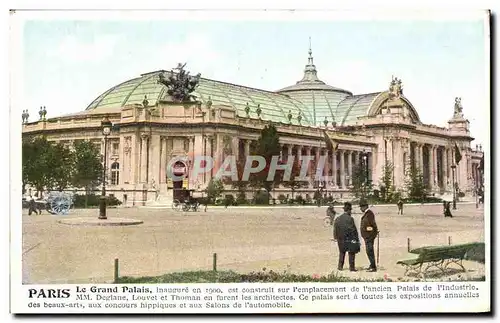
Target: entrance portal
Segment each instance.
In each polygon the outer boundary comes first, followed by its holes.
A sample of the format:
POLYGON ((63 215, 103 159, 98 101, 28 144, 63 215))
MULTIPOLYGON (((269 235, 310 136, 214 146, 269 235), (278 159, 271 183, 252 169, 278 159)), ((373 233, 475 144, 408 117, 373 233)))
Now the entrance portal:
POLYGON ((185 163, 181 161, 176 161, 173 166, 172 169, 173 176, 180 177, 179 179, 174 179, 173 182, 173 198, 178 200, 182 200, 184 195, 183 188, 183 179, 188 177, 187 176, 187 168, 185 163))

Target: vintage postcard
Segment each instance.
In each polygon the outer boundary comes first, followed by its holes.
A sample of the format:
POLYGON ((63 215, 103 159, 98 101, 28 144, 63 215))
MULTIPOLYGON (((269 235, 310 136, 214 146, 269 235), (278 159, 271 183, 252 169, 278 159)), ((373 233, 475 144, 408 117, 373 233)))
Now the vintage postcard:
POLYGON ((490 11, 443 12, 233 11, 12 11, 10 16, 11 160, 11 312, 16 313, 255 313, 491 312, 489 141, 490 11))

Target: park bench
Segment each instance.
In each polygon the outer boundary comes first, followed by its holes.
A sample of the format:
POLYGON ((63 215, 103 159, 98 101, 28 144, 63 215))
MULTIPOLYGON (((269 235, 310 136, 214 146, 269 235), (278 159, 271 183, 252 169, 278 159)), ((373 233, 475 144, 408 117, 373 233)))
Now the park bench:
POLYGON ((478 246, 478 243, 468 243, 466 244, 462 244, 442 246, 431 246, 423 247, 411 250, 410 253, 418 254, 417 258, 397 261, 399 262, 396 263, 405 267, 405 275, 412 273, 425 277, 430 268, 438 268, 444 275, 447 269, 450 265, 454 264, 458 266, 464 271, 466 270, 462 262, 466 257, 468 251, 478 246))

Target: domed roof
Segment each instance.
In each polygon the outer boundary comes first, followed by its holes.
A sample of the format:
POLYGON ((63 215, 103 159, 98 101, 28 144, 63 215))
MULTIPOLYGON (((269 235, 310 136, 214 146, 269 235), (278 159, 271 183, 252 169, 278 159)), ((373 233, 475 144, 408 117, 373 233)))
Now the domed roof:
POLYGON ((313 62, 312 51, 310 46, 309 51, 308 63, 305 67, 303 78, 295 84, 284 88, 277 91, 277 93, 285 94, 289 97, 300 101, 309 107, 309 111, 313 118, 313 123, 316 125, 321 125, 325 119, 330 122, 336 121, 338 124, 340 116, 335 115, 335 110, 339 103, 347 97, 352 96, 352 92, 331 86, 320 80, 317 75, 316 67, 313 62))
MULTIPOLYGON (((276 93, 213 80, 200 77, 199 85, 193 93, 203 105, 210 100, 214 106, 219 105, 225 105, 232 106, 240 117, 248 117, 245 110, 248 104, 250 108, 249 117, 258 119, 257 106, 261 107, 260 119, 278 122, 299 124, 297 116, 301 116, 300 125, 313 126, 313 118, 308 109, 303 103, 285 95, 276 93), (290 114, 292 116, 291 123, 288 118, 290 114)), ((86 110, 119 108, 132 104, 141 104, 146 97, 150 105, 154 105, 163 98, 166 92, 166 87, 158 82, 160 71, 143 74, 139 77, 121 83, 109 89, 93 100, 86 110)))

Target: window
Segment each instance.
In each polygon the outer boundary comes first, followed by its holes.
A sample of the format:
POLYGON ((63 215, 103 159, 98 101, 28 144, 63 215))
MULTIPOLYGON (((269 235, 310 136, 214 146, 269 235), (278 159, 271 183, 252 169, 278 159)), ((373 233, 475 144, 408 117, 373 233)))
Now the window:
POLYGON ((118 162, 114 162, 111 166, 111 185, 118 185, 119 183, 119 164, 118 162))
POLYGON ((112 146, 112 154, 114 155, 118 155, 119 151, 119 143, 113 143, 112 146))

